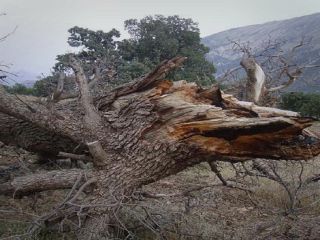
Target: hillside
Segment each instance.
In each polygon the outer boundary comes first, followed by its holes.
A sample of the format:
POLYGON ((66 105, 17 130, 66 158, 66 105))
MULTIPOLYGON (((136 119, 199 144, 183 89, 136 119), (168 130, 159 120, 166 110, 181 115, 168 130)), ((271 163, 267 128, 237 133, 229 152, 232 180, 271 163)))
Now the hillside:
MULTIPOLYGON (((275 40, 286 41, 283 47, 286 51, 291 48, 304 38, 310 40, 310 43, 300 48, 296 53, 296 57, 295 61, 300 64, 305 64, 320 65, 320 30, 319 26, 320 22, 320 13, 294 18, 286 20, 269 22, 264 24, 252 25, 228 30, 205 37, 202 41, 204 44, 210 48, 207 58, 214 63, 217 68, 217 76, 227 69, 229 69, 239 65, 240 55, 231 50, 232 46, 230 40, 241 42, 250 42, 251 47, 254 49, 261 49, 265 43, 270 38, 275 40)), ((301 81, 292 86, 291 90, 312 91, 320 91, 320 80, 319 76, 320 72, 320 68, 314 68, 304 72, 301 81)))

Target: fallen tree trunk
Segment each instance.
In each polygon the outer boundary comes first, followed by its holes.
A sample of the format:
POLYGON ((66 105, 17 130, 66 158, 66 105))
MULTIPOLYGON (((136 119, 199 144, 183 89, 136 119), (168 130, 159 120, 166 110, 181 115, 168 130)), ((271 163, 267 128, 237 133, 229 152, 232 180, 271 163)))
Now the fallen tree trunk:
MULTIPOLYGON (((312 119, 301 118, 295 113, 276 109, 259 107, 249 102, 241 102, 231 96, 223 94, 217 87, 205 90, 194 84, 183 81, 173 82, 163 79, 169 71, 181 65, 185 58, 178 57, 163 63, 151 73, 136 81, 119 87, 98 98, 91 97, 86 78, 80 66, 74 58, 70 64, 74 69, 80 93, 79 98, 47 104, 40 101, 19 100, 0 87, 0 112, 5 116, 9 116, 17 121, 30 124, 30 127, 52 133, 61 142, 69 141, 72 146, 85 144, 95 167, 91 170, 43 172, 18 178, 0 185, 0 194, 28 194, 32 192, 73 187, 79 177, 86 179, 83 189, 94 183, 93 191, 83 200, 78 200, 76 194, 63 208, 60 215, 45 219, 46 223, 54 223, 59 219, 78 214, 80 210, 90 214, 91 217, 79 225, 82 239, 99 239, 105 235, 109 217, 110 207, 130 196, 133 190, 141 186, 179 172, 190 166, 206 161, 218 160, 233 161, 244 161, 250 158, 289 159, 308 159, 320 153, 320 144, 318 140, 303 133, 303 129, 311 125, 312 119)), ((9 134, 0 134, 0 138, 6 138, 7 142, 21 142, 20 136, 32 138, 34 132, 21 128, 21 134, 15 134, 11 140, 9 134)), ((43 140, 46 149, 57 149, 54 141, 43 140)), ((33 151, 41 151, 41 140, 38 140, 38 147, 33 151)), ((0 114, 0 126, 3 118, 0 114)))

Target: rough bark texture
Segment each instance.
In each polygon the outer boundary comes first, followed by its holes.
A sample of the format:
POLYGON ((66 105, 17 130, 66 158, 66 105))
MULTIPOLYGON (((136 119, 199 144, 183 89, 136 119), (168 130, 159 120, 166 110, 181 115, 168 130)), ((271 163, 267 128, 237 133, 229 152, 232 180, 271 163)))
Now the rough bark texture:
POLYGON ((0 86, 0 125, 5 125, 5 119, 15 119, 11 122, 13 135, 8 130, 0 134, 0 140, 18 144, 35 151, 41 151, 41 143, 47 151, 55 152, 73 148, 78 145, 87 145, 95 168, 87 172, 74 170, 59 172, 55 171, 20 177, 0 185, 0 194, 22 194, 49 189, 71 188, 80 174, 86 174, 87 181, 94 177, 95 186, 94 191, 78 205, 72 205, 73 211, 76 206, 82 209, 86 206, 96 206, 87 210, 93 218, 87 220, 81 231, 87 230, 86 234, 81 235, 83 239, 101 239, 108 221, 107 212, 110 206, 141 185, 150 183, 183 170, 187 167, 205 161, 219 160, 232 161, 244 161, 253 157, 276 159, 308 159, 320 153, 319 140, 303 133, 303 129, 311 124, 312 120, 299 117, 297 113, 275 109, 259 107, 252 103, 239 101, 231 96, 223 94, 217 87, 205 90, 194 84, 183 81, 173 82, 163 79, 168 71, 181 65, 184 59, 179 57, 162 63, 155 71, 136 81, 117 88, 103 96, 93 98, 90 94, 86 78, 82 73, 81 66, 74 61, 72 65, 76 74, 80 94, 79 99, 67 100, 49 106, 40 101, 24 99, 22 101, 7 93, 0 86), (44 138, 37 138, 37 148, 30 144, 22 145, 22 138, 30 139, 40 135, 44 138), (56 141, 63 143, 60 148, 56 141))
MULTIPOLYGON (((14 196, 25 195, 46 190, 65 189, 72 187, 76 181, 77 177, 84 171, 76 170, 57 170, 59 171, 54 171, 43 173, 37 173, 30 176, 24 176, 15 178, 13 181, 1 184, 1 193, 3 194, 10 195, 14 196)), ((86 174, 90 175, 89 173, 86 174)))
POLYGON ((37 125, 25 120, 16 118, 0 112, 0 138, 3 143, 10 145, 16 145, 30 151, 37 152, 46 155, 57 155, 60 151, 67 152, 72 152, 77 147, 78 143, 74 141, 67 137, 63 137, 59 135, 52 131, 37 126, 37 125))

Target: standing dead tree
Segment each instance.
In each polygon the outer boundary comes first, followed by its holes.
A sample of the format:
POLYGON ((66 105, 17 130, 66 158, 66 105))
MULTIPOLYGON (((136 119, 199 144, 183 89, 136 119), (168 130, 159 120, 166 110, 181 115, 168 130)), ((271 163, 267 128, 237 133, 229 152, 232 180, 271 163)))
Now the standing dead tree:
POLYGON ((274 101, 275 99, 270 96, 275 93, 287 88, 297 81, 306 69, 320 67, 319 65, 307 64, 299 64, 294 60, 297 50, 309 43, 303 38, 299 43, 286 50, 282 49, 283 42, 271 40, 270 38, 261 49, 253 49, 250 47, 250 43, 243 43, 231 40, 229 41, 233 46, 234 51, 242 53, 242 58, 240 62, 240 66, 230 70, 218 78, 220 81, 224 81, 230 77, 234 77, 239 70, 243 69, 246 73, 246 77, 245 84, 239 83, 246 86, 243 90, 245 100, 254 102, 260 105, 274 105, 274 101))
MULTIPOLYGON (((15 196, 21 196, 36 192, 57 189, 71 189, 70 196, 53 212, 36 220, 36 226, 53 225, 62 221, 76 219, 80 239, 100 239, 106 236, 112 217, 113 207, 124 201, 128 201, 133 191, 139 187, 179 172, 190 166, 206 161, 221 160, 232 162, 244 161, 249 158, 290 159, 296 160, 310 158, 320 153, 320 141, 307 135, 302 131, 311 124, 312 120, 300 117, 297 113, 272 108, 260 107, 253 103, 240 101, 230 95, 223 94, 217 87, 203 89, 195 84, 183 81, 173 82, 164 79, 167 73, 181 65, 186 58, 178 57, 163 62, 153 71, 136 81, 122 85, 98 97, 91 95, 88 79, 76 58, 70 57, 70 64, 75 74, 76 83, 79 90, 77 98, 51 102, 44 102, 34 98, 25 98, 20 101, 0 86, 0 124, 6 129, 0 135, 1 141, 22 144, 28 149, 38 152, 48 152, 58 155, 61 151, 80 155, 93 162, 93 168, 87 170, 79 169, 43 171, 34 174, 17 177, 0 185, 0 194, 15 196), (83 191, 88 193, 85 198, 80 200, 79 196, 83 191), (8 126, 12 131, 11 135, 8 126)), ((34 227, 29 232, 34 232, 34 227)))

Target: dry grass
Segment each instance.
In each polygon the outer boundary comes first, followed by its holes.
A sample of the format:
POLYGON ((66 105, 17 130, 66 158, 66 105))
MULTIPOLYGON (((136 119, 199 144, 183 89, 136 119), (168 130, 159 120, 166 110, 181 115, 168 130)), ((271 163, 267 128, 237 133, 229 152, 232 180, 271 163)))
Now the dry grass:
MULTIPOLYGON (((288 214, 288 209, 290 205, 290 200, 288 194, 282 185, 268 179, 257 177, 247 177, 240 180, 254 192, 250 193, 237 189, 231 189, 227 187, 218 186, 210 188, 206 188, 183 197, 170 197, 162 199, 147 199, 142 204, 154 217, 153 221, 157 222, 162 228, 155 233, 149 230, 140 222, 141 227, 145 231, 138 231, 137 235, 142 239, 147 239, 146 235, 153 240, 161 232, 170 239, 319 239, 320 228, 318 222, 320 218, 320 190, 318 181, 296 192, 296 202, 293 213, 288 214)), ((221 183, 206 163, 195 167, 145 187, 144 189, 150 192, 171 194, 176 192, 180 192, 197 184, 208 185, 221 183)), ((320 156, 312 161, 304 162, 273 161, 278 173, 283 180, 287 182, 292 191, 299 187, 301 182, 315 174, 319 174, 320 164, 320 156)), ((139 225, 138 217, 148 219, 138 206, 134 211, 126 209, 129 221, 139 225)), ((235 171, 228 163, 223 163, 221 172, 225 178, 235 178, 235 171)))
MULTIPOLYGON (((320 211, 320 205, 315 203, 319 196, 319 185, 313 186, 301 195, 298 207, 305 209, 291 216, 284 216, 284 211, 288 203, 288 197, 283 189, 275 183, 264 179, 257 179, 253 185, 255 190, 252 194, 236 189, 219 186, 204 189, 191 193, 187 196, 172 197, 157 199, 145 199, 137 203, 136 207, 123 207, 119 213, 124 225, 130 230, 136 239, 161 239, 161 237, 168 239, 270 239, 318 239, 314 236, 319 236, 318 218, 320 211)), ((218 180, 205 163, 145 187, 144 190, 157 193, 177 193, 196 185, 220 184, 218 180)), ((25 198, 13 200, 1 199, 0 204, 4 209, 19 209, 23 212, 29 212, 33 214, 42 214, 62 198, 63 194, 57 190, 52 192, 38 195, 36 199, 25 198)), ((0 236, 22 233, 27 225, 28 216, 21 214, 17 222, 11 222, 7 220, 0 220, 0 236)), ((38 239, 61 239, 63 235, 44 231, 38 239)), ((232 175, 232 169, 225 167, 223 173, 232 175)), ((296 174, 295 168, 291 166, 292 174, 296 174)), ((65 235, 71 239, 75 239, 71 235, 65 235)), ((16 219, 17 213, 11 219, 16 219)), ((311 172, 316 169, 309 168, 311 172)))
MULTIPOLYGON (((256 177, 239 179, 254 192, 251 193, 219 185, 192 192, 185 196, 168 197, 156 199, 149 199, 145 198, 140 201, 136 202, 136 206, 124 206, 118 213, 122 223, 132 235, 132 239, 181 239, 185 240, 198 239, 210 240, 217 239, 320 239, 320 184, 316 182, 309 185, 298 193, 294 212, 290 214, 286 213, 290 202, 287 193, 281 185, 268 179, 256 177)), ((33 198, 13 199, 0 197, 0 210, 13 210, 15 214, 0 214, 0 237, 23 233, 31 217, 24 213, 39 215, 45 212, 62 199, 64 193, 59 190, 35 195, 33 198)), ((207 164, 201 164, 180 173, 144 187, 142 191, 169 194, 182 192, 195 186, 204 185, 217 185, 221 183, 207 164)), ((275 162, 279 175, 288 182, 292 190, 299 185, 299 175, 302 180, 320 172, 320 156, 312 161, 302 163, 275 162), (303 174, 300 173, 303 165, 303 174)), ((44 230, 37 239, 75 239, 74 235, 53 233, 44 230)), ((235 173, 230 164, 224 163, 221 166, 223 177, 228 178, 236 178, 235 173)), ((320 121, 314 129, 320 131, 320 121)))

